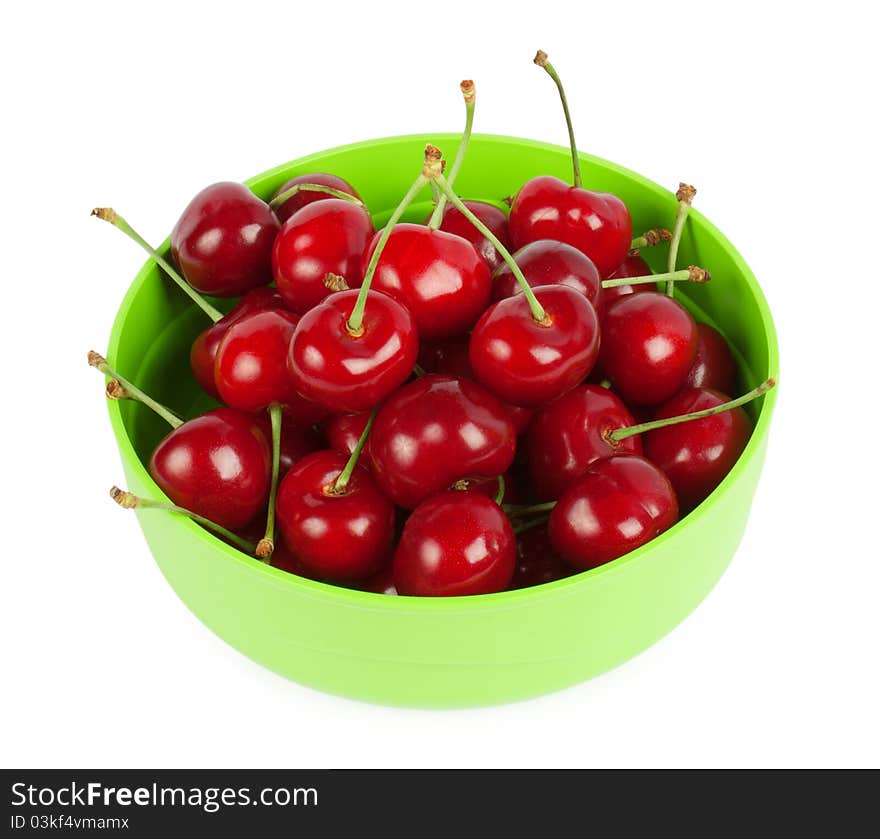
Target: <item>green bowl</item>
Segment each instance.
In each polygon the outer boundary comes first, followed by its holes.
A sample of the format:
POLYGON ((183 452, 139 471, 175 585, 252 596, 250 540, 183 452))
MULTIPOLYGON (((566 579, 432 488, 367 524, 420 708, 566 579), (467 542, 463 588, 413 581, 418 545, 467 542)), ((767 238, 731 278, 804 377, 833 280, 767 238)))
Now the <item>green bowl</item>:
MULTIPOLYGON (((300 683, 335 694, 385 704, 434 707, 477 706, 530 698, 582 682, 629 659, 668 633, 699 604, 723 573, 741 539, 765 455, 775 390, 751 407, 756 429, 735 467, 706 501, 673 528, 640 549, 592 571, 529 589, 474 597, 412 598, 365 593, 310 581, 267 566, 236 551, 187 519, 153 511, 138 511, 141 526, 158 566, 180 598, 204 624, 236 649, 265 666, 300 683)), ((212 405, 198 390, 187 365, 190 342, 206 324, 204 316, 150 261, 139 272, 118 310, 107 355, 120 372, 187 417, 212 405)), ((713 282, 683 290, 679 296, 699 319, 711 322, 725 334, 739 358, 742 389, 751 388, 778 369, 775 329, 764 297, 749 268, 724 236, 697 212, 690 213, 678 264, 696 263, 711 269, 713 282)), ((289 177, 314 170, 335 173, 354 184, 381 224, 419 172, 425 140, 433 140, 451 158, 457 146, 457 135, 391 137, 332 149, 286 164, 247 181, 256 194, 265 197, 289 177)), ((517 138, 475 135, 456 187, 462 196, 500 202, 533 175, 570 176, 568 149, 517 138)), ((132 402, 110 402, 109 411, 129 489, 140 495, 164 499, 145 467, 152 449, 168 428, 145 407, 132 402)), ((660 224, 671 226, 676 203, 672 193, 619 166, 584 155, 585 186, 618 194, 631 209, 635 232, 660 224)), ((431 198, 427 192, 407 217, 423 220, 431 198)), ((665 248, 644 254, 660 270, 665 248)))

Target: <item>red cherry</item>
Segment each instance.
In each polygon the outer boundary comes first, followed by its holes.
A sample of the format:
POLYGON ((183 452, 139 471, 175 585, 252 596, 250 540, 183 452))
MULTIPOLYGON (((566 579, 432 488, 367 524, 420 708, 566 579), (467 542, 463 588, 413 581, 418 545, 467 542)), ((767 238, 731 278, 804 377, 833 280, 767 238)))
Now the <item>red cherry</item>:
POLYGON ((247 292, 229 313, 199 334, 192 344, 190 355, 190 363, 195 378, 204 391, 217 400, 221 399, 214 380, 214 361, 217 349, 228 328, 244 316, 252 312, 270 309, 285 309, 282 298, 274 288, 260 287, 247 292))
MULTIPOLYGON (((448 205, 444 208, 443 219, 438 229, 466 239, 473 245, 491 273, 501 264, 502 259, 494 245, 454 206, 448 205)), ((465 201, 464 203, 490 230, 509 251, 510 245, 507 216, 501 209, 487 203, 476 201, 465 201)))
POLYGON ((231 408, 219 408, 184 423, 167 435, 154 450, 149 465, 150 474, 173 503, 198 514, 226 528, 234 530, 248 524, 265 506, 269 490, 271 457, 269 445, 255 418, 231 408))
POLYGON ((340 199, 325 199, 307 205, 286 221, 276 239, 272 254, 272 270, 278 290, 289 307, 300 314, 305 313, 334 291, 325 282, 328 273, 342 276, 349 288, 359 288, 363 277, 360 265, 361 255, 374 232, 371 218, 362 206, 340 199))
POLYGON ((432 596, 450 596, 484 594, 501 591, 509 585, 515 565, 515 536, 506 516, 494 502, 478 494, 447 491, 433 496, 422 502, 408 518, 393 560, 393 578, 398 592, 403 595, 432 596))
MULTIPOLYGON (((596 307, 600 298, 601 286, 599 273, 590 259, 577 249, 562 242, 550 240, 539 240, 526 245, 514 253, 513 257, 531 287, 554 284, 566 285, 583 294, 596 307)), ((493 300, 499 300, 523 293, 521 285, 507 264, 503 264, 496 272, 493 278, 493 300)))
MULTIPOLYGON (((459 491, 478 493, 492 500, 497 498, 499 487, 499 477, 488 478, 482 477, 464 479, 460 481, 456 481, 453 488, 459 491)), ((501 500, 501 504, 512 504, 517 505, 523 503, 523 496, 518 484, 508 471, 502 477, 504 481, 504 492, 501 500)))
MULTIPOLYGON (((286 416, 282 422, 279 453, 279 474, 282 478, 290 468, 309 454, 324 447, 320 434, 309 425, 298 424, 286 416)), ((268 441, 272 439, 271 424, 267 413, 258 414, 256 418, 268 441)), ((263 535, 261 532, 257 538, 263 535)))
POLYGON ((515 434, 508 412, 501 402, 475 382, 441 375, 428 375, 403 387, 392 395, 378 411, 370 437, 370 452, 373 474, 385 494, 400 507, 412 509, 429 496, 452 485, 461 478, 494 477, 505 472, 511 465, 515 451, 515 434))
POLYGON ((205 188, 189 204, 174 227, 171 236, 171 253, 188 283, 199 292, 220 297, 234 297, 272 281, 271 252, 280 225, 269 206, 241 183, 223 182, 205 188))
POLYGON ((526 295, 518 295, 499 301, 488 308, 474 329, 470 343, 470 360, 476 378, 500 398, 515 405, 536 407, 561 395, 574 387, 584 379, 593 367, 599 353, 599 327, 596 312, 584 295, 567 286, 549 285, 536 288, 533 293, 546 312, 550 324, 544 325, 533 318, 526 295))
POLYGON ((251 412, 262 411, 274 403, 283 404, 296 398, 286 368, 286 353, 299 318, 293 313, 276 310, 267 310, 246 314, 228 328, 215 356, 215 383, 222 399, 228 406, 251 412))
POLYGON ((710 325, 697 322, 698 342, 695 360, 686 380, 686 387, 710 389, 728 393, 733 391, 736 377, 736 365, 729 345, 723 336, 710 325))
POLYGON ((571 568, 559 555, 550 542, 546 525, 530 528, 517 535, 517 562, 509 589, 520 589, 555 581, 570 576, 573 572, 571 568))
POLYGON ((651 292, 643 294, 634 294, 619 299, 606 309, 603 325, 600 363, 614 389, 629 405, 653 405, 667 400, 682 388, 695 359, 698 339, 696 325, 692 317, 680 303, 664 294, 651 292))
MULTIPOLYGON (((682 510, 689 511, 706 498, 729 472, 746 446, 752 431, 752 423, 741 406, 718 414, 649 431, 643 434, 643 443, 646 457, 664 471, 676 490, 682 510)), ((715 407, 729 401, 727 396, 714 390, 692 388, 682 391, 657 409, 655 419, 661 419, 715 407)))
MULTIPOLYGON (((361 198, 351 185, 343 179, 331 174, 321 173, 315 173, 296 176, 282 184, 272 195, 273 200, 289 189, 300 184, 309 184, 325 186, 350 195, 356 198, 361 198)), ((301 208, 312 203, 333 198, 332 194, 316 191, 300 191, 279 205, 275 207, 275 213, 282 224, 301 208)))
POLYGON ((398 593, 394 583, 392 567, 389 562, 387 566, 371 577, 364 581, 360 588, 364 591, 388 595, 397 595, 398 593))
POLYGON ((678 519, 678 507, 675 492, 669 480, 659 468, 643 458, 632 454, 621 454, 594 462, 586 471, 562 496, 551 512, 548 529, 551 542, 563 559, 575 568, 583 570, 596 567, 628 553, 666 530, 678 519))
MULTIPOLYGON (((631 254, 609 275, 608 279, 634 278, 647 276, 652 273, 651 269, 641 256, 637 254, 631 254)), ((616 299, 628 295, 652 291, 656 291, 656 287, 648 283, 614 286, 602 289, 602 297, 603 311, 600 315, 604 314, 604 310, 616 299)))
POLYGON ((553 176, 539 176, 525 183, 516 196, 512 205, 509 220, 511 241, 516 250, 536 240, 551 239, 567 243, 588 256, 603 276, 615 270, 627 256, 632 238, 632 222, 625 204, 615 195, 591 191, 570 185, 553 176))
MULTIPOLYGON (((385 292, 407 307, 413 316, 421 338, 428 341, 435 341, 463 333, 476 322, 489 300, 491 281, 489 270, 470 242, 460 236, 416 224, 400 223, 395 226, 379 259, 372 282, 372 288, 385 292)), ((363 254, 361 269, 364 275, 382 232, 375 235, 363 254)))
POLYGON ((344 490, 339 494, 334 494, 333 485, 346 466, 348 458, 335 452, 319 451, 306 456, 289 471, 279 486, 276 509, 278 526, 289 549, 308 571, 323 578, 341 581, 361 579, 377 571, 391 550, 395 516, 393 505, 382 495, 369 473, 360 466, 356 466, 344 490))
MULTIPOLYGON (((348 322, 358 297, 358 291, 350 290, 333 294, 302 317, 293 334, 287 357, 288 371, 296 390, 306 398, 334 412, 357 412, 369 410, 384 399, 410 376, 417 357, 419 339, 410 313, 389 296, 372 290, 367 294, 362 324, 357 336, 349 331, 348 322)), ((302 212, 309 212, 313 207, 306 207, 302 212)))
POLYGON ((622 451, 637 454, 643 453, 639 436, 629 437, 616 444, 608 439, 608 433, 616 429, 630 427, 636 422, 624 404, 615 394, 603 387, 594 385, 581 385, 538 411, 529 428, 526 438, 526 449, 532 486, 538 497, 548 500, 557 499, 596 461, 622 451))
MULTIPOLYGON (((332 450, 347 456, 353 453, 369 421, 370 412, 349 414, 341 414, 333 416, 325 423, 323 428, 328 447, 332 450)), ((366 443, 367 454, 369 453, 370 439, 369 436, 366 443)), ((361 462, 364 468, 369 468, 367 460, 361 462)))

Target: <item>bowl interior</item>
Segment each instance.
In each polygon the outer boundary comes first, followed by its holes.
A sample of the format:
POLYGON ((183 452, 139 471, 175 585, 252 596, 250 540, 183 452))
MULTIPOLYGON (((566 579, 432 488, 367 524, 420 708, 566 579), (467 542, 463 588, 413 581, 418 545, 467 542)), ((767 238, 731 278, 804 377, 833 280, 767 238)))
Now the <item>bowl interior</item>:
MULTIPOLYGON (((151 261, 144 266, 129 290, 119 312, 108 348, 108 358, 120 372, 184 417, 192 417, 216 404, 197 387, 189 368, 189 348, 196 335, 209 324, 204 316, 151 261)), ((746 264, 725 237, 697 211, 692 211, 681 243, 679 265, 698 264, 711 270, 713 278, 709 284, 678 286, 677 297, 701 320, 716 326, 729 340, 739 363, 741 392, 755 386, 778 368, 775 331, 765 299, 746 264)), ((305 172, 330 172, 349 180, 361 194, 380 227, 418 174, 425 142, 430 139, 451 159, 457 147, 457 135, 438 135, 389 138, 328 150, 276 168, 247 181, 255 193, 265 198, 286 179, 305 172)), ((484 200, 499 204, 529 178, 542 173, 569 179, 570 163, 567 148, 514 138, 474 135, 456 187, 461 197, 484 200)), ((673 194, 636 174, 606 161, 582 154, 585 187, 616 193, 625 201, 632 214, 635 232, 659 225, 671 227, 676 205, 673 194)), ((139 404, 124 401, 109 404, 121 445, 129 443, 143 466, 168 427, 163 421, 139 404)), ((765 434, 776 391, 748 406, 757 428, 741 460, 750 457, 757 438, 765 434)), ((425 220, 431 204, 428 189, 405 215, 408 220, 425 220)), ((656 271, 664 270, 665 248, 645 249, 643 255, 656 271)), ((163 495, 144 470, 144 479, 156 498, 163 495)), ((711 504, 715 496, 723 491, 729 477, 703 504, 711 504)), ((214 301, 226 311, 233 301, 214 301)))

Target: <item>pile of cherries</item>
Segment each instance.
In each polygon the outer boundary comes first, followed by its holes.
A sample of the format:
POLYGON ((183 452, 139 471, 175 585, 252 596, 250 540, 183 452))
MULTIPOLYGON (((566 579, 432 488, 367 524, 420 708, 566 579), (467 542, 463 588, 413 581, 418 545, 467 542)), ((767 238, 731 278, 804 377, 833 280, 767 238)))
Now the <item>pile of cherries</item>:
POLYGON ((634 240, 629 210, 617 196, 584 189, 564 89, 544 52, 535 58, 559 88, 571 139, 574 184, 544 175, 527 181, 510 202, 461 201, 452 188, 467 149, 474 113, 474 83, 462 82, 467 118, 462 141, 447 179, 441 152, 429 144, 418 176, 384 228, 378 231, 354 186, 329 173, 305 173, 283 184, 267 203, 236 182, 214 184, 195 196, 172 231, 170 262, 152 248, 112 209, 93 211, 141 244, 213 321, 193 342, 190 357, 194 379, 222 406, 184 422, 91 352, 90 363, 108 376, 107 396, 140 400, 173 426, 151 455, 149 471, 172 505, 113 488, 113 496, 123 507, 160 508, 188 515, 244 551, 293 574, 376 592, 434 596, 483 594, 547 582, 615 560, 663 532, 706 497, 731 469, 748 441, 752 424, 741 406, 773 386, 773 380, 731 401, 737 370, 727 341, 711 326, 697 322, 674 296, 674 282, 710 279, 697 265, 676 271, 676 253, 694 190, 682 184, 672 232, 657 228, 634 240), (423 224, 400 222, 409 204, 429 185, 434 193, 434 212, 423 224), (636 249, 669 241, 668 271, 654 276, 636 249), (241 299, 223 316, 204 296, 241 299))

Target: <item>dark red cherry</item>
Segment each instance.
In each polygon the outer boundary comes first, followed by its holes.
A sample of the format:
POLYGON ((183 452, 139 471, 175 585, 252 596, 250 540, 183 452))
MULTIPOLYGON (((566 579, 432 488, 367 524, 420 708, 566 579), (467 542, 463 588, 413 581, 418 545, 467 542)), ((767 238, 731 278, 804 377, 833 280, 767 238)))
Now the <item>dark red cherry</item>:
POLYGON ((448 487, 461 478, 494 477, 505 472, 511 465, 515 451, 515 432, 506 407, 496 398, 475 382, 441 375, 428 375, 406 385, 391 395, 378 411, 370 436, 370 454, 373 474, 385 494, 400 507, 412 509, 429 496, 448 487))
POLYGON ((494 502, 478 494, 447 491, 433 496, 422 502, 407 519, 393 561, 393 577, 397 591, 402 595, 431 596, 451 596, 484 594, 502 591, 509 585, 514 569, 516 555, 514 534, 508 518, 494 502))
MULTIPOLYGON (((331 174, 321 173, 311 173, 297 176, 285 182, 272 195, 273 199, 292 187, 301 184, 312 184, 329 187, 336 190, 360 198, 358 194, 350 184, 341 178, 331 174)), ((316 191, 300 191, 275 208, 275 213, 282 224, 301 208, 312 203, 333 198, 332 194, 316 191)))
POLYGON ((628 437, 615 445, 607 436, 611 431, 632 426, 636 422, 624 404, 615 394, 603 387, 594 385, 581 385, 543 408, 535 414, 525 439, 529 470, 533 489, 539 498, 547 500, 556 499, 582 475, 593 462, 619 452, 642 453, 642 446, 638 436, 628 437))
POLYGON ((271 458, 269 443, 254 417, 230 408, 218 408, 186 422, 171 432, 158 445, 150 458, 149 471, 155 481, 172 502, 229 529, 235 530, 249 523, 265 506, 269 491, 271 458))
POLYGON ((520 589, 555 581, 569 576, 573 573, 572 569, 559 555, 550 542, 546 525, 530 528, 517 535, 517 559, 513 577, 510 584, 510 589, 520 589))
POLYGON ((613 271, 626 259, 632 238, 632 221, 625 205, 616 195, 592 191, 570 185, 555 177, 545 175, 534 178, 524 184, 515 197, 510 212, 509 227, 512 244, 517 249, 537 240, 552 239, 572 245, 590 258, 603 277, 613 271))
POLYGON ((469 359, 469 335, 459 335, 436 342, 421 342, 417 361, 424 371, 428 373, 438 373, 463 378, 474 378, 469 359))
MULTIPOLYGON (((344 455, 352 455, 360 439, 365 430, 370 417, 370 412, 348 414, 340 414, 330 417, 324 424, 323 429, 328 448, 344 455)), ((370 437, 368 437, 365 447, 365 456, 358 462, 365 468, 369 468, 369 455, 370 437)))
POLYGON ((599 326, 595 309, 584 295, 565 285, 548 285, 535 289, 534 294, 548 315, 548 326, 534 320, 526 296, 521 294, 499 301, 488 308, 474 329, 470 343, 470 360, 476 379, 500 398, 515 405, 535 407, 554 399, 576 386, 587 376, 596 361, 599 350, 599 326))
MULTIPOLYGON (((712 492, 733 467, 746 445, 752 432, 752 423, 745 411, 740 407, 710 416, 646 432, 642 435, 645 455, 665 472, 676 491, 682 511, 688 511, 694 508, 712 492)), ((657 420, 714 407, 729 401, 727 396, 717 391, 704 389, 686 389, 659 407, 654 415, 657 420)))
MULTIPOLYGON (((460 491, 478 493, 493 500, 497 498, 499 487, 499 477, 488 478, 484 477, 462 479, 454 483, 453 488, 460 491)), ((523 503, 524 499, 518 483, 508 470, 502 477, 504 481, 504 492, 501 500, 501 504, 513 504, 518 505, 523 503)))
MULTIPOLYGON (((639 254, 631 254, 606 278, 610 279, 631 278, 647 276, 653 273, 650 267, 639 254)), ((608 307, 612 302, 620 297, 651 291, 656 291, 656 286, 649 283, 642 284, 615 286, 602 289, 602 303, 604 308, 608 307)))
POLYGON ((214 381, 214 360, 217 349, 228 328, 246 314, 267 309, 286 309, 281 297, 274 288, 260 287, 247 292, 227 315, 201 332, 193 342, 190 354, 190 363, 195 378, 204 391, 217 400, 221 398, 214 381))
POLYGON ((596 567, 628 553, 668 529, 678 518, 678 507, 675 492, 669 480, 659 468, 644 458, 631 454, 621 454, 594 462, 586 471, 562 496, 551 512, 548 528, 550 541, 566 562, 577 569, 584 570, 596 567))
POLYGON ((695 388, 705 388, 728 393, 734 390, 736 375, 736 365, 729 345, 724 337, 710 325, 697 322, 698 342, 695 360, 686 380, 686 387, 695 388))
MULTIPOLYGON (((300 424, 285 416, 282 422, 279 453, 280 457, 279 468, 279 474, 282 478, 290 468, 309 454, 323 448, 323 442, 320 434, 309 425, 300 424)), ((260 413, 256 418, 267 439, 271 441, 272 435, 270 419, 266 413, 260 413)), ((262 531, 256 538, 257 540, 263 535, 262 531)), ((266 523, 262 522, 261 527, 266 523)))
POLYGON ((272 254, 272 271, 278 290, 289 307, 300 314, 305 313, 333 292, 325 281, 328 273, 343 276, 349 288, 358 288, 362 283, 361 255, 374 233, 372 221, 366 210, 357 204, 340 199, 325 199, 309 204, 298 211, 284 223, 276 239, 272 254))
POLYGON ((613 388, 626 403, 633 405, 656 405, 668 399, 683 387, 695 358, 698 340, 696 325, 688 311, 677 301, 659 292, 631 295, 618 299, 606 309, 603 324, 600 363, 613 388))
POLYGON ((334 483, 346 466, 347 456, 326 450, 312 453, 293 466, 280 483, 277 500, 277 522, 289 551, 309 572, 324 579, 342 581, 362 579, 378 571, 390 552, 394 529, 395 512, 392 504, 382 495, 369 473, 360 466, 356 466, 346 487, 340 494, 334 494, 334 483))
POLYGON ((358 297, 356 289, 335 293, 302 317, 290 343, 287 359, 288 372, 297 391, 306 398, 334 412, 354 413, 369 410, 383 400, 409 377, 415 364, 418 350, 418 335, 411 315, 404 307, 386 294, 369 289, 361 328, 356 336, 348 330, 348 322, 358 297))
MULTIPOLYGON (((454 206, 446 205, 439 229, 466 239, 473 245, 491 273, 502 263, 501 257, 493 244, 454 206)), ((464 201, 465 206, 477 217, 506 248, 510 250, 510 243, 507 216, 501 209, 487 203, 476 201, 464 201)))
MULTIPOLYGON (((514 253, 513 257, 531 287, 554 284, 567 285, 587 297, 597 310, 601 289, 599 273, 591 260, 580 251, 568 244, 551 240, 539 240, 526 245, 514 253)), ((522 293, 522 288, 506 262, 494 273, 492 298, 496 301, 522 293)))
POLYGON ((258 286, 267 285, 272 279, 271 260, 272 246, 279 229, 278 220, 267 204, 256 196, 244 184, 223 182, 205 188, 189 204, 174 227, 171 236, 171 253, 187 282, 200 293, 221 297, 236 297, 258 286))
POLYGON ((232 407, 251 412, 262 411, 273 403, 282 404, 298 399, 286 370, 287 350, 299 319, 299 315, 279 310, 264 310, 244 315, 228 328, 216 352, 214 373, 216 386, 223 402, 232 407))
MULTIPOLYGON (((400 223, 395 226, 379 259, 371 287, 384 292, 400 302, 412 313, 421 339, 428 341, 436 341, 466 332, 477 320, 489 301, 491 282, 489 270, 470 242, 460 236, 416 224, 400 223)), ((366 270, 381 233, 377 233, 363 254, 362 273, 366 270)))
POLYGON ((360 588, 364 591, 388 595, 397 595, 398 592, 394 584, 393 573, 390 562, 387 566, 363 582, 360 588))

